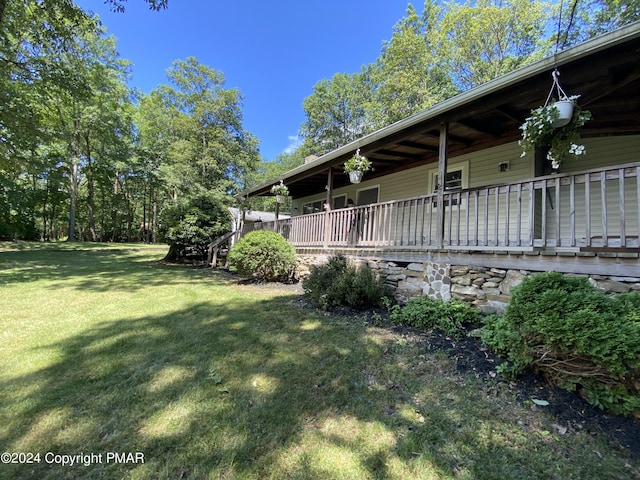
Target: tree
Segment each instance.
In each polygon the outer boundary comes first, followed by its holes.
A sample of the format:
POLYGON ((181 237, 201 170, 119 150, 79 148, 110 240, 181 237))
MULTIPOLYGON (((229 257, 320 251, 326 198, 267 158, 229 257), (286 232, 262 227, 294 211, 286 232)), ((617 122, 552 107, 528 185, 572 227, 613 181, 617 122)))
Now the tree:
MULTIPOLYGON (((157 11, 164 9, 168 7, 169 0, 145 0, 145 2, 149 4, 149 9, 157 11)), ((125 4, 127 0, 105 0, 105 3, 110 3, 115 11, 120 12, 124 12, 125 8, 124 4, 125 4)))
MULTIPOLYGON (((83 12, 80 8, 76 6, 69 0, 46 0, 39 2, 23 0, 23 3, 39 6, 48 11, 59 11, 64 14, 57 18, 69 19, 77 15, 78 12, 83 12)), ((167 8, 168 4, 168 0, 145 0, 149 5, 149 9, 158 11, 167 8)), ((124 3, 126 3, 126 0, 105 0, 105 3, 111 4, 114 11, 121 12, 125 11, 124 3)), ((2 28, 7 7, 7 0, 0 0, 0 28, 2 28)), ((17 1, 12 3, 17 5, 17 1)))
POLYGON ((245 131, 242 126, 241 95, 237 89, 224 89, 224 75, 205 65, 199 64, 196 58, 191 57, 185 60, 176 61, 168 72, 169 79, 173 86, 162 86, 153 94, 162 99, 164 114, 171 122, 171 141, 167 144, 166 161, 162 167, 163 177, 173 192, 174 198, 198 194, 202 191, 214 191, 229 195, 237 190, 237 185, 245 173, 254 170, 259 160, 258 143, 254 136, 245 131))
POLYGON ((457 91, 445 68, 437 50, 440 8, 430 0, 426 0, 422 16, 418 16, 412 4, 407 9, 407 15, 396 24, 391 40, 384 43, 381 54, 372 68, 373 83, 376 87, 374 94, 376 126, 383 127, 453 96, 457 91))
POLYGON ((308 151, 325 152, 339 147, 350 142, 371 131, 371 123, 367 113, 367 105, 370 99, 370 89, 365 76, 358 74, 343 74, 337 73, 330 80, 324 79, 317 83, 313 88, 313 94, 303 100, 303 105, 307 118, 300 129, 305 139, 305 147, 308 151))
POLYGON ((456 85, 463 90, 471 88, 503 75, 542 56, 544 50, 539 48, 545 32, 546 21, 550 16, 550 5, 539 1, 519 0, 479 0, 472 3, 459 4, 453 1, 446 4, 446 10, 437 29, 442 33, 438 51, 448 68, 456 85))

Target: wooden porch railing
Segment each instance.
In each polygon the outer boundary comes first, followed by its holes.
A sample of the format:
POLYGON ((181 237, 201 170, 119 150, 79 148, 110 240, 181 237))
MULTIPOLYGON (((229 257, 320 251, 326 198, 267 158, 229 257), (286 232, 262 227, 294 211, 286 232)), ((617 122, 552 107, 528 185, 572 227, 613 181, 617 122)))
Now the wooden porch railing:
POLYGON ((436 195, 427 195, 406 199, 295 217, 279 221, 246 226, 244 233, 254 227, 277 231, 296 247, 333 248, 357 247, 366 249, 421 250, 437 249, 439 244, 447 250, 532 250, 536 248, 547 249, 637 249, 640 245, 640 183, 640 163, 625 165, 570 174, 559 174, 517 182, 471 188, 444 194, 444 222, 438 226, 436 195))

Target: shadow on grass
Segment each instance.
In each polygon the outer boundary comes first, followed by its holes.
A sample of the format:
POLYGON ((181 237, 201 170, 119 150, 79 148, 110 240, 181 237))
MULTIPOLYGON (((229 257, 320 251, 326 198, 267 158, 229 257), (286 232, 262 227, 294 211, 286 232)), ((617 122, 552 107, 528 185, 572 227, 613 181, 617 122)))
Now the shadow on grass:
POLYGON ((43 281, 47 282, 47 288, 55 290, 63 284, 82 290, 101 291, 133 290, 154 285, 164 285, 170 282, 174 284, 191 282, 194 276, 189 268, 159 264, 166 251, 146 248, 139 250, 132 249, 72 250, 58 250, 49 248, 45 250, 33 250, 0 252, 0 285, 10 285, 43 281))
MULTIPOLYGON (((397 364, 407 347, 391 336, 373 335, 370 328, 331 317, 322 317, 291 307, 292 296, 259 301, 246 297, 223 304, 201 302, 163 316, 149 316, 105 322, 78 335, 43 347, 54 360, 48 368, 0 383, 2 422, 0 442, 4 451, 26 451, 69 455, 103 453, 102 463, 68 466, 44 462, 28 465, 0 465, 0 478, 236 478, 409 478, 453 478, 462 471, 462 478, 619 478, 618 472, 594 471, 571 461, 567 475, 565 451, 543 441, 534 445, 514 432, 511 445, 496 431, 515 430, 515 425, 504 425, 493 403, 480 394, 462 399, 470 390, 452 386, 445 399, 437 398, 443 391, 431 391, 407 364, 397 364), (143 452, 144 463, 106 463, 106 452, 143 452), (460 410, 474 402, 473 417, 460 410), (526 448, 543 449, 539 454, 526 448)), ((450 375, 426 364, 422 378, 450 375)))

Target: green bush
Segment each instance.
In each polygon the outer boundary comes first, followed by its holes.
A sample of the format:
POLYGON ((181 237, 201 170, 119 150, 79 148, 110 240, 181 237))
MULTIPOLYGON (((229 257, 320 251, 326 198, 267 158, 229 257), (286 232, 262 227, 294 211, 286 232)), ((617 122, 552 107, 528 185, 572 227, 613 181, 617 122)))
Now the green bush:
POLYGON ((228 232, 231 219, 229 211, 221 199, 208 193, 205 193, 182 199, 164 209, 161 213, 161 237, 169 244, 170 248, 164 261, 182 261, 191 255, 200 259, 206 259, 209 243, 228 232))
POLYGON ((543 374, 551 381, 571 391, 580 389, 590 403, 617 413, 629 414, 640 411, 640 295, 634 294, 605 295, 594 288, 586 278, 570 278, 554 272, 532 275, 525 279, 522 284, 514 289, 504 315, 486 317, 481 339, 489 347, 509 359, 499 370, 508 375, 516 375, 530 368, 543 374))
POLYGON ((368 268, 358 268, 354 265, 349 263, 344 255, 330 256, 326 264, 313 267, 310 276, 303 280, 303 288, 306 296, 320 308, 327 309, 337 306, 382 306, 391 301, 392 297, 389 291, 380 280, 376 279, 374 273, 368 268))
POLYGON ((232 247, 228 255, 229 266, 241 275, 260 281, 277 281, 288 282, 294 280, 297 263, 295 248, 291 245, 278 233, 264 230, 256 230, 245 235, 232 247))
POLYGON ((480 314, 478 310, 471 306, 455 299, 447 302, 432 299, 428 297, 418 297, 410 300, 402 307, 396 306, 392 309, 391 318, 395 323, 406 325, 426 330, 439 328, 449 336, 456 338, 460 337, 466 325, 478 323, 480 319, 480 314))

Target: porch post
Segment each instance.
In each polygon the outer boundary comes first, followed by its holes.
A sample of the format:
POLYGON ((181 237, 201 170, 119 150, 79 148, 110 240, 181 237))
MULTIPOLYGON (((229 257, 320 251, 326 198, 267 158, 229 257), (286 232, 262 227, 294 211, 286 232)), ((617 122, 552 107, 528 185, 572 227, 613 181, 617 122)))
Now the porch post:
POLYGON ((437 202, 436 203, 437 207, 436 228, 436 244, 438 249, 444 248, 444 222, 445 218, 444 207, 444 196, 446 185, 446 179, 448 156, 448 122, 444 122, 440 125, 439 148, 438 171, 437 202))
POLYGON ((327 191, 326 198, 326 204, 328 205, 328 209, 326 210, 331 210, 333 192, 334 174, 334 169, 333 167, 329 167, 327 182, 326 191, 327 191))
POLYGON ((325 249, 328 248, 329 243, 331 234, 330 222, 330 218, 329 213, 331 209, 333 192, 334 171, 333 167, 329 167, 327 179, 326 192, 327 190, 324 212, 324 236, 323 245, 325 249))

